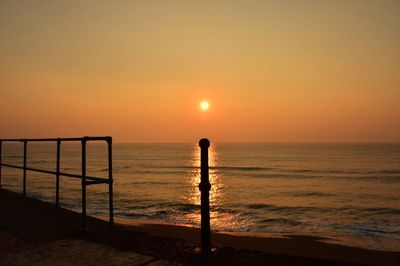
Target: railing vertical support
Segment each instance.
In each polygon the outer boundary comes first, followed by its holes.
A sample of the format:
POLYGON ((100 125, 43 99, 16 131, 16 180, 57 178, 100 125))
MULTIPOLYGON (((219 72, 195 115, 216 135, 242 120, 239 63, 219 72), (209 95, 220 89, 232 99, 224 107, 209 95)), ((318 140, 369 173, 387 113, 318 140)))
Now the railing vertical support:
POLYGON ((108 150, 108 160, 109 180, 109 220, 110 226, 113 226, 114 222, 113 211, 113 181, 112 158, 112 140, 111 136, 108 140, 107 138, 108 150))
POLYGON ((2 179, 1 181, 2 177, 2 141, 0 138, 0 189, 2 186, 2 179))
POLYGON ((26 170, 27 164, 27 141, 25 138, 23 141, 24 145, 24 149, 23 162, 23 168, 24 166, 23 173, 23 196, 26 196, 26 176, 27 168, 26 170))
POLYGON ((60 157, 61 151, 60 153, 61 145, 61 141, 59 137, 57 140, 57 150, 56 167, 56 207, 59 207, 59 190, 60 172, 60 157))
POLYGON ((82 184, 81 182, 82 188, 82 230, 85 231, 86 231, 86 142, 87 142, 86 138, 83 138, 81 142, 82 146, 82 184))
POLYGON ((204 138, 200 140, 199 145, 201 149, 201 181, 199 185, 199 188, 201 192, 201 252, 205 255, 210 254, 211 250, 211 240, 210 217, 210 211, 209 192, 211 188, 211 185, 209 181, 209 169, 208 154, 208 150, 210 143, 208 139, 204 138))

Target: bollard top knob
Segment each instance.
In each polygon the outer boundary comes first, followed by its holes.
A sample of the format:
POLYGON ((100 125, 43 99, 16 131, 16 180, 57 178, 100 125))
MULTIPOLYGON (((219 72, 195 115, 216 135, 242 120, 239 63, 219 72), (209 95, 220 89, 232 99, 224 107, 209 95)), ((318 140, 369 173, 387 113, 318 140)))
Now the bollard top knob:
POLYGON ((208 148, 210 145, 210 141, 206 138, 202 138, 199 142, 199 146, 202 148, 208 148))

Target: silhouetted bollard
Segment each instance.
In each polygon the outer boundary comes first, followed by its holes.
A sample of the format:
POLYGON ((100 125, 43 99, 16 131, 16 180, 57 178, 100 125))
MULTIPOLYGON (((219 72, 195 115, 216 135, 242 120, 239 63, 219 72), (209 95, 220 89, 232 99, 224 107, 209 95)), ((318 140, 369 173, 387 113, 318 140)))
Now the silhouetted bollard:
POLYGON ((112 139, 110 136, 107 140, 108 150, 108 161, 109 179, 109 183, 108 181, 109 189, 109 224, 111 228, 114 224, 113 209, 113 180, 112 153, 112 139))
POLYGON ((27 141, 25 138, 23 141, 24 145, 24 149, 23 162, 23 196, 26 196, 26 176, 27 170, 26 172, 27 162, 27 141))
POLYGON ((0 189, 2 185, 1 179, 2 177, 2 141, 0 138, 0 189))
POLYGON ((209 181, 209 175, 208 154, 208 150, 210 143, 208 139, 204 138, 199 141, 199 145, 201 149, 201 181, 199 185, 199 188, 201 192, 201 250, 202 254, 209 254, 211 251, 211 241, 210 218, 210 213, 209 192, 211 188, 211 185, 209 181))
POLYGON ((86 144, 87 140, 85 137, 81 140, 82 150, 82 178, 81 182, 82 192, 82 229, 83 231, 87 231, 86 222, 86 144))
POLYGON ((61 140, 62 139, 58 138, 56 144, 57 142, 56 160, 56 207, 59 207, 59 187, 60 181, 60 167, 61 149, 61 140))

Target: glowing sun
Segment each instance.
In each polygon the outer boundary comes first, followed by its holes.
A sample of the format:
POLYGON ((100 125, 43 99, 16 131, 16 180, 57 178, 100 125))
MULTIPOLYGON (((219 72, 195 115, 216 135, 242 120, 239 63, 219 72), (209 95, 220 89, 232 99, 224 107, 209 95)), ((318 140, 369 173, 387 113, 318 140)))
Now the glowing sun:
POLYGON ((208 110, 209 108, 209 103, 206 101, 202 101, 200 104, 200 109, 204 111, 208 110))

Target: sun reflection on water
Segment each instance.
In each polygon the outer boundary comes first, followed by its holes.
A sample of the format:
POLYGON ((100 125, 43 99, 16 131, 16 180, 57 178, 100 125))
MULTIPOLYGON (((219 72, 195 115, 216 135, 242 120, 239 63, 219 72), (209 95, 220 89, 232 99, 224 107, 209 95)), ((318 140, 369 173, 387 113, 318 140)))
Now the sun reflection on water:
MULTIPOLYGON (((215 145, 211 145, 209 149, 209 179, 211 184, 210 197, 210 210, 211 208, 210 217, 212 226, 223 222, 218 219, 222 216, 218 211, 223 199, 224 195, 222 178, 218 173, 217 166, 218 168, 218 154, 215 149, 215 145)), ((197 143, 193 148, 192 159, 191 163, 192 167, 187 176, 187 191, 186 200, 191 204, 198 206, 200 206, 200 192, 199 188, 200 178, 200 148, 197 143)), ((193 224, 200 225, 200 209, 196 212, 186 214, 184 218, 190 220, 193 224)))
MULTIPOLYGON (((223 191, 222 192, 223 185, 222 181, 220 177, 217 173, 218 160, 218 155, 213 145, 211 145, 209 149, 209 168, 210 166, 209 175, 209 179, 211 184, 210 199, 210 208, 217 207, 221 203, 223 191)), ((190 184, 188 196, 189 203, 197 205, 200 205, 200 191, 198 187, 200 180, 200 148, 197 144, 193 149, 192 162, 192 168, 188 176, 188 181, 190 184)))

